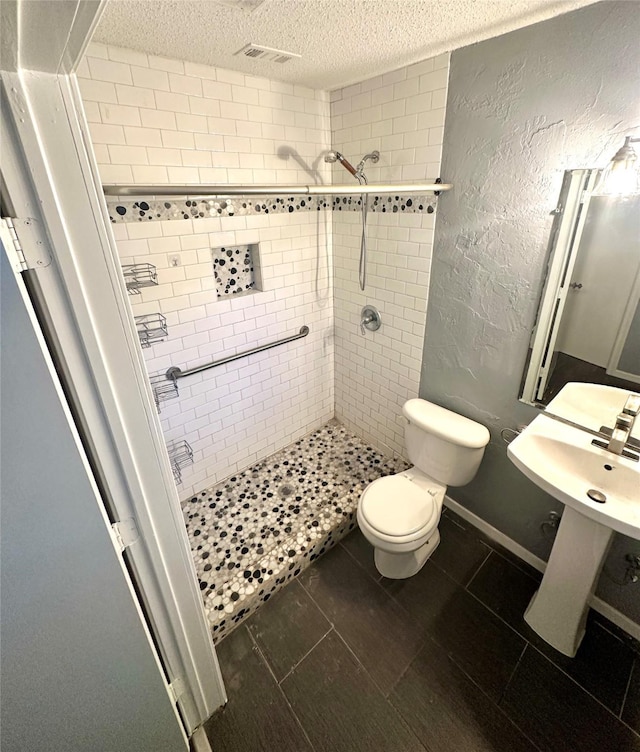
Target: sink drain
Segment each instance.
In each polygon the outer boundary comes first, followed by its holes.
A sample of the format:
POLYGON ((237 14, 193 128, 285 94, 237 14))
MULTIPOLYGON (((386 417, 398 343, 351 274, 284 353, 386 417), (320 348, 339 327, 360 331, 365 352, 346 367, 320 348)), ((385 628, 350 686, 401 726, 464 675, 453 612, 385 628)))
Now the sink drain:
POLYGON ((598 503, 605 503, 607 499, 605 494, 597 490, 593 489, 589 489, 587 492, 587 496, 592 500, 598 503))
POLYGON ((282 498, 287 498, 295 493, 295 487, 290 484, 284 484, 279 487, 277 493, 282 498))

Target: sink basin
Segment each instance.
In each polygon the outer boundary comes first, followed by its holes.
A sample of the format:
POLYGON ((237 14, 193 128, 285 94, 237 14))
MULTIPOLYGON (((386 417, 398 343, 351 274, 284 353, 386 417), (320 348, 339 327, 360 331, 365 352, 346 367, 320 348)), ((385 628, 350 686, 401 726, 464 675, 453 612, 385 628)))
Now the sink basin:
POLYGON ((507 455, 524 475, 545 491, 566 505, 539 590, 534 595, 524 616, 526 622, 553 647, 568 656, 575 656, 584 634, 589 605, 615 531, 640 540, 640 462, 613 453, 592 444, 594 434, 575 425, 569 425, 551 414, 597 431, 603 425, 614 425, 616 417, 621 411, 630 392, 589 384, 568 384, 550 404, 545 412, 534 419, 508 447, 507 455))
MULTIPOLYGON (((616 417, 622 410, 627 398, 631 391, 615 387, 589 383, 570 382, 564 386, 557 396, 546 406, 545 413, 557 416, 592 430, 599 431, 602 426, 612 427, 615 423, 616 417)), ((632 436, 640 439, 640 421, 636 421, 632 436)))
POLYGON ((545 491, 590 519, 635 539, 640 539, 640 463, 617 455, 595 446, 591 443, 593 436, 586 432, 560 422, 544 414, 537 417, 509 446, 507 452, 509 457, 524 475, 545 491), (602 501, 598 495, 603 494, 606 500, 602 501))

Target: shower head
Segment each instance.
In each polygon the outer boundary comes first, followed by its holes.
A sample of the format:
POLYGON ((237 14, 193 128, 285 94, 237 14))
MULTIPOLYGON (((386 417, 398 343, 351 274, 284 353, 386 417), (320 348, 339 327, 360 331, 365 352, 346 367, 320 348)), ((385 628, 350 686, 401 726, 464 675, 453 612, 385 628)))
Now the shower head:
POLYGON ((353 166, 340 152, 332 150, 327 153, 324 158, 325 162, 330 163, 340 162, 344 168, 348 171, 355 177, 357 177, 357 171, 353 166))
POLYGON ((361 160, 358 165, 356 169, 358 173, 362 174, 363 172, 364 166, 367 160, 371 160, 375 165, 379 161, 380 155, 379 151, 375 150, 374 151, 365 155, 361 160))

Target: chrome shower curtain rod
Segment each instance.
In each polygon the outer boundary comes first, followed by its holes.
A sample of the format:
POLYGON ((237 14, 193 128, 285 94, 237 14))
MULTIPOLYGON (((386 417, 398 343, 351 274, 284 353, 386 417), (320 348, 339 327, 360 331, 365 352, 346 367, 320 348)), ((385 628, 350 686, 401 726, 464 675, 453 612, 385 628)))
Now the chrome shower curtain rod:
POLYGON ((103 185, 104 194, 108 196, 131 197, 213 197, 287 195, 338 195, 426 193, 431 192, 436 194, 452 189, 452 184, 434 182, 406 183, 355 185, 351 184, 337 185, 231 185, 209 184, 157 185, 103 185))

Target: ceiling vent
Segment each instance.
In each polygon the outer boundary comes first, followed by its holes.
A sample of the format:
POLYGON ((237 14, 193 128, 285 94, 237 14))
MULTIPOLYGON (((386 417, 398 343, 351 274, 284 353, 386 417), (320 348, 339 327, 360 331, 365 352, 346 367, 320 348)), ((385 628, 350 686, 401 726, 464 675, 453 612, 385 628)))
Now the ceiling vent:
POLYGON ((283 64, 294 58, 301 58, 300 54, 275 49, 269 47, 252 44, 247 44, 234 54, 258 60, 283 64))
POLYGON ((217 3, 240 10, 246 13, 252 13, 266 1, 264 0, 213 0, 217 3))

